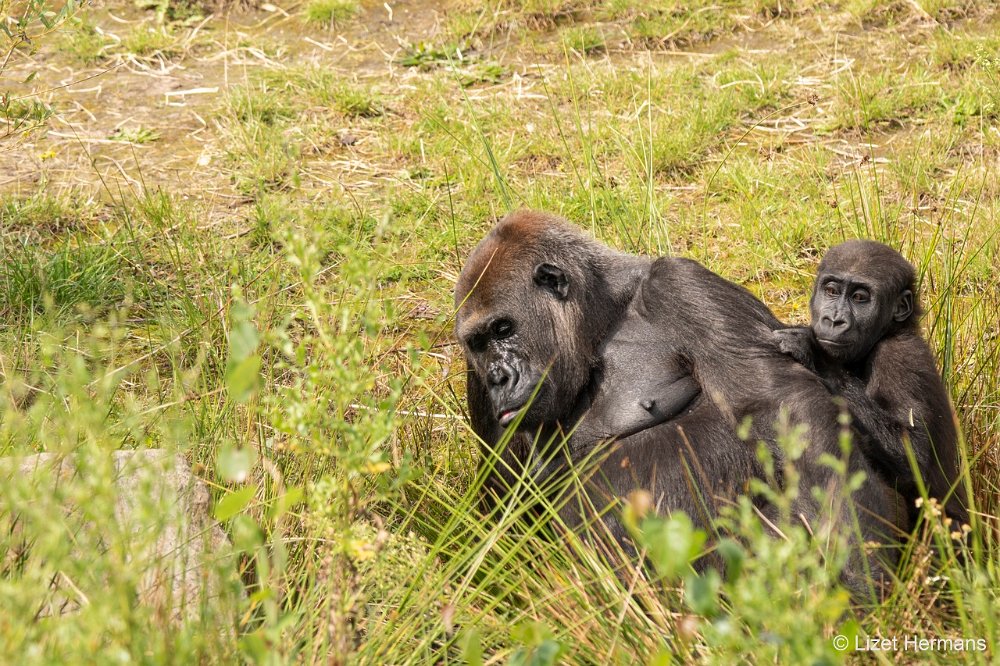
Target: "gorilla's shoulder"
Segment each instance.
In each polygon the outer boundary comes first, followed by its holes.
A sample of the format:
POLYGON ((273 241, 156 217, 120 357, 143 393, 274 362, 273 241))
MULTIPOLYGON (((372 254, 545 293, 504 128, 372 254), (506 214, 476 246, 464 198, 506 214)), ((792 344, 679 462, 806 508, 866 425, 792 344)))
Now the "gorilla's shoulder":
POLYGON ((695 288, 701 290, 712 287, 725 289, 736 286, 692 259, 675 257, 662 257, 655 260, 651 266, 647 278, 644 282, 642 287, 647 296, 654 296, 668 290, 675 293, 677 289, 695 288))
POLYGON ((697 308, 703 311, 702 315, 707 318, 717 315, 716 319, 738 325, 760 324, 766 329, 772 330, 781 326, 779 322, 765 305, 747 289, 719 275, 692 259, 667 257, 655 260, 641 286, 641 302, 652 311, 667 312, 662 306, 667 304, 688 309, 697 308))

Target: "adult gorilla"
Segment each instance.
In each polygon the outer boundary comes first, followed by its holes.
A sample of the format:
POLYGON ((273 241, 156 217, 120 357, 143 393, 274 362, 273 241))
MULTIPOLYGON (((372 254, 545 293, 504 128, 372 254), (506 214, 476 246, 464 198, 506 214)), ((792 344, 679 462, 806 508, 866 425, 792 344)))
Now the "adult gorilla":
MULTIPOLYGON (((621 410, 631 410, 636 397, 629 388, 633 376, 646 376, 648 385, 690 375, 700 388, 671 420, 623 437, 586 486, 586 498, 564 504, 563 515, 571 524, 583 519, 581 503, 604 507, 607 498, 623 497, 636 487, 650 490, 660 510, 683 510, 705 527, 716 514, 715 501, 744 492, 749 479, 763 475, 753 447, 735 435, 747 416, 752 419, 752 439, 766 441, 780 462, 774 427, 781 410, 808 429, 809 444, 798 468, 802 479, 796 513, 817 530, 821 514, 837 520, 848 531, 853 524, 848 505, 822 512, 809 491, 814 485, 836 492, 838 477, 818 459, 824 452, 840 458, 838 410, 819 378, 778 350, 772 333, 783 325, 751 294, 689 260, 637 258, 605 247, 559 217, 523 210, 504 217, 471 254, 456 285, 456 333, 466 355, 469 410, 474 430, 485 442, 484 460, 499 457, 486 488, 500 499, 536 457, 534 442, 546 443, 571 430, 594 402, 620 399, 621 410), (510 425, 518 427, 506 449, 494 450, 510 425)), ((899 524, 896 495, 873 474, 862 454, 852 454, 849 467, 867 472, 868 480, 857 495, 861 538, 885 543, 891 527, 899 524)), ((860 561, 855 560, 846 580, 860 594, 860 561)), ((615 536, 624 537, 624 530, 613 517, 607 521, 615 536)))

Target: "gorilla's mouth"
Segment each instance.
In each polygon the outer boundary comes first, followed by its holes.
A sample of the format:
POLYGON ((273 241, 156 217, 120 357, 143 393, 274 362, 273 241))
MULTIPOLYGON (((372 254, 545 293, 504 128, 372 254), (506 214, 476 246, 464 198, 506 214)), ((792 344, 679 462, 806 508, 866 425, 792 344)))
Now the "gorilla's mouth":
POLYGON ((819 346, 830 358, 840 360, 851 357, 854 352, 856 342, 851 340, 838 339, 834 340, 817 338, 819 346))
POLYGON ((526 421, 529 417, 529 409, 536 415, 533 407, 538 407, 542 399, 543 388, 539 386, 541 378, 535 377, 533 373, 527 372, 521 372, 520 380, 513 386, 504 386, 505 390, 498 391, 498 395, 492 398, 497 420, 500 426, 504 428, 508 427, 519 415, 523 415, 526 421))
POLYGON ((505 428, 515 419, 520 411, 525 406, 522 404, 515 407, 501 409, 498 414, 499 425, 505 428))

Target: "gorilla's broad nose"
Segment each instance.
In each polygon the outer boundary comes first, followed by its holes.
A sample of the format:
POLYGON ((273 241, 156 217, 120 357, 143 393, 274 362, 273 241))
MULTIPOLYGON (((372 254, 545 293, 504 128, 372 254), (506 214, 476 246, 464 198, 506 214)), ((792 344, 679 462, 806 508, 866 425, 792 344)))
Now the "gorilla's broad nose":
POLYGON ((503 369, 495 367, 489 371, 487 378, 489 382, 490 386, 502 386, 508 383, 510 378, 508 373, 503 369))
POLYGON ((487 374, 487 380, 491 388, 498 388, 507 386, 509 384, 515 384, 517 380, 517 374, 513 367, 505 363, 498 363, 491 368, 487 374))
POLYGON ((848 323, 845 318, 838 316, 831 317, 829 316, 824 316, 821 323, 825 324, 826 328, 832 331, 841 332, 841 329, 846 329, 848 323))

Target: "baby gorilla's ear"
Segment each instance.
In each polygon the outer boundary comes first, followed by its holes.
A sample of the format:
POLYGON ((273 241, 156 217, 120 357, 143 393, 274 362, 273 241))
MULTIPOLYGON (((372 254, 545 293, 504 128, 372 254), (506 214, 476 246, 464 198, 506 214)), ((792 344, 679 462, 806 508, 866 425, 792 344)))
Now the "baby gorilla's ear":
POLYGON ((912 291, 907 289, 900 293, 897 299, 894 307, 893 316, 894 321, 899 322, 905 322, 913 313, 913 296, 912 291))

